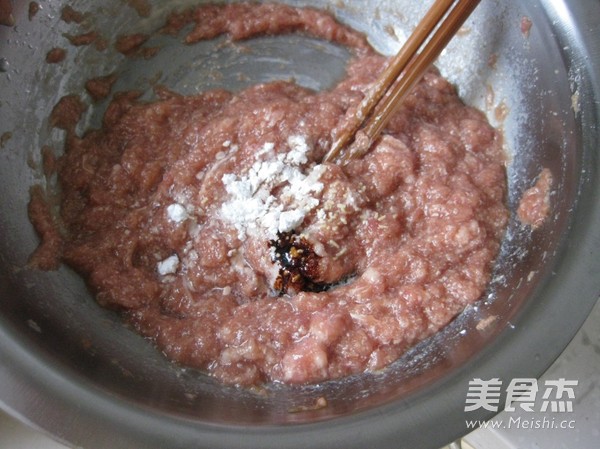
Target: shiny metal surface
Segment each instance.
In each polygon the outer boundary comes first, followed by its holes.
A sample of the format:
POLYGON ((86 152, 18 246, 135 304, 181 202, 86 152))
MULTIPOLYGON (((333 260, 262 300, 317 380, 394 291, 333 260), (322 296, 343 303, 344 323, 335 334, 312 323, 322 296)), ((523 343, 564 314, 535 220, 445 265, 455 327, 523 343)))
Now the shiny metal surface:
MULTIPOLYGON (((38 240, 26 216, 29 186, 41 181, 39 149, 46 144, 60 151, 63 135, 47 125, 50 109, 63 94, 81 91, 85 79, 115 71, 120 75, 116 90, 141 87, 150 98, 152 84, 158 82, 184 94, 223 84, 232 88, 269 79, 295 77, 299 83, 315 88, 326 87, 342 75, 345 50, 304 37, 262 38, 239 44, 252 50, 249 55, 230 46, 182 46, 176 38, 156 38, 162 49, 153 60, 125 59, 110 49, 101 53, 92 47, 70 47, 62 34, 81 32, 84 28, 58 20, 63 1, 48 0, 31 22, 27 17, 28 1, 13 1, 16 28, 0 27, 0 135, 4 136, 0 156, 0 403, 1 407, 73 445, 89 448, 314 448, 353 448, 440 447, 465 433, 463 408, 469 379, 531 377, 540 375, 565 347, 587 315, 600 291, 600 164, 598 159, 600 103, 600 2, 534 0, 527 2, 484 0, 457 41, 443 54, 439 65, 467 101, 486 110, 491 120, 504 129, 509 157, 510 208, 514 211, 522 192, 532 184, 542 167, 550 167, 556 180, 551 220, 534 234, 512 219, 488 294, 437 335, 415 348, 386 371, 303 388, 270 387, 260 392, 227 389, 199 373, 171 365, 145 341, 121 325, 117 315, 98 307, 80 279, 69 269, 44 274, 24 267, 38 240), (56 45, 68 48, 68 59, 61 65, 44 64, 45 53, 56 45), (289 410, 311 405, 325 395, 328 407, 291 414, 289 410), (534 24, 527 38, 521 31, 521 17, 529 17, 534 24), (488 327, 475 326, 490 316, 488 327)), ((290 3, 328 6, 341 20, 367 33, 378 50, 392 54, 429 2, 416 6, 410 1, 344 1, 332 3, 316 0, 290 3)), ((95 12, 87 21, 109 39, 119 34, 157 29, 163 12, 186 2, 153 2, 152 16, 142 19, 122 0, 95 2, 82 0, 68 3, 80 11, 95 12)), ((103 104, 88 109, 85 125, 98 125, 103 104)), ((471 419, 490 418, 484 413, 471 419)))

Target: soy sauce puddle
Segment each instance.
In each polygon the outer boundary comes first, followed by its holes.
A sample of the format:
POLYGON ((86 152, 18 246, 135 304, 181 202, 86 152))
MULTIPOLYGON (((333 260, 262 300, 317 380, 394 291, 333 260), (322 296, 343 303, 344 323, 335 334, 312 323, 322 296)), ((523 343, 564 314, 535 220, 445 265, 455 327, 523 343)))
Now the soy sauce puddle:
POLYGON ((319 274, 319 263, 320 257, 316 253, 313 246, 307 239, 293 231, 277 233, 277 239, 269 241, 272 261, 280 266, 278 274, 273 286, 277 296, 282 296, 289 292, 312 292, 316 293, 326 291, 349 282, 356 277, 352 275, 334 283, 326 283, 315 280, 319 274))

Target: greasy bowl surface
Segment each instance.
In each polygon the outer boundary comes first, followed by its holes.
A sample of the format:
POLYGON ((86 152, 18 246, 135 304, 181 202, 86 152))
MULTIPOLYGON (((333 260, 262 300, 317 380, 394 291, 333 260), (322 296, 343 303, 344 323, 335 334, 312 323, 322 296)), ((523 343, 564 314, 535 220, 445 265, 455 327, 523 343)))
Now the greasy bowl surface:
MULTIPOLYGON (((598 149, 600 50, 600 3, 592 0, 576 2, 537 0, 525 2, 484 0, 461 34, 443 55, 438 66, 458 86, 462 98, 486 111, 490 120, 504 130, 510 161, 508 168, 509 204, 514 213, 522 192, 533 184, 542 167, 550 168, 555 179, 551 217, 541 229, 533 233, 512 219, 496 266, 494 280, 485 296, 436 336, 420 344, 383 373, 368 374, 308 387, 269 387, 260 392, 224 387, 195 371, 173 366, 145 341, 123 326, 116 315, 97 306, 79 277, 67 268, 48 273, 23 268, 38 240, 25 214, 30 185, 41 182, 39 149, 46 144, 59 148, 63 135, 48 126, 49 111, 62 95, 81 91, 84 80, 116 70, 120 77, 115 89, 142 88, 151 96, 151 82, 159 82, 185 94, 223 85, 235 89, 250 83, 293 76, 301 84, 317 89, 327 87, 342 75, 347 53, 336 46, 300 36, 255 39, 244 44, 251 54, 209 42, 185 48, 176 38, 156 38, 163 50, 150 61, 125 59, 110 48, 102 54, 90 47, 69 47, 63 34, 82 32, 77 27, 60 21, 60 9, 67 4, 80 11, 95 13, 88 20, 109 40, 119 34, 156 30, 165 12, 190 1, 153 1, 152 15, 142 18, 130 7, 144 2, 48 0, 32 21, 27 18, 28 1, 12 1, 17 26, 0 28, 0 227, 0 406, 68 442, 90 448, 231 447, 282 448, 313 447, 333 448, 398 447, 438 447, 465 433, 464 420, 490 418, 486 411, 463 413, 469 379, 535 377, 541 374, 569 342, 599 294, 600 192, 598 149), (44 64, 45 53, 55 45, 68 48, 68 59, 61 65, 44 64), (534 23, 528 37, 521 30, 521 18, 528 17, 534 23), (309 410, 322 395, 328 400, 325 408, 309 410)), ((331 3, 315 0, 288 3, 327 7, 342 21, 366 33, 377 50, 392 54, 431 2, 350 0, 331 3)), ((88 109, 85 126, 97 126, 104 105, 88 109)))

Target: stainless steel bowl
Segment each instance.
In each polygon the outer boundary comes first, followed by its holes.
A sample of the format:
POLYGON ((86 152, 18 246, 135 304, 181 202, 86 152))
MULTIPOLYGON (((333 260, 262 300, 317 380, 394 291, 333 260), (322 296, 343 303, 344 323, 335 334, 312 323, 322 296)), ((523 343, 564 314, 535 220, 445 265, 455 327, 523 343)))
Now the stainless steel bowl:
MULTIPOLYGON (((29 21, 27 1, 12 1, 16 27, 0 27, 0 211, 0 405, 9 412, 71 444, 91 448, 355 448, 438 447, 466 433, 465 420, 491 418, 485 410, 463 413, 469 379, 536 377, 557 357, 580 326, 600 292, 600 182, 598 157, 600 102, 600 3, 596 1, 532 0, 527 2, 484 0, 462 33, 440 59, 439 67, 458 86, 463 99, 485 110, 492 121, 504 130, 510 159, 508 173, 510 210, 515 210, 522 192, 532 184, 542 167, 550 167, 555 179, 551 216, 540 230, 533 232, 511 219, 488 293, 441 332, 416 347, 383 373, 362 375, 308 387, 271 386, 260 392, 224 387, 200 373, 171 364, 147 342, 122 325, 116 314, 97 307, 80 278, 67 268, 47 273, 24 267, 38 240, 25 213, 29 186, 42 181, 39 152, 44 144, 60 150, 63 134, 48 127, 49 111, 62 95, 81 91, 84 79, 116 71, 120 77, 115 89, 142 88, 151 96, 150 82, 157 81, 185 94, 222 84, 231 87, 293 75, 300 83, 313 88, 325 88, 341 75, 347 53, 341 48, 301 36, 254 39, 243 44, 254 51, 246 57, 230 47, 204 43, 187 48, 171 37, 153 38, 163 48, 153 60, 125 59, 110 48, 101 53, 93 48, 68 46, 64 33, 79 34, 86 27, 59 21, 63 4, 88 13, 87 23, 108 39, 122 33, 156 30, 166 11, 190 2, 152 1, 152 15, 141 18, 131 6, 144 2, 41 0, 41 10, 29 21), (67 47, 69 57, 59 65, 44 64, 45 53, 54 46, 67 47), (520 30, 523 16, 533 23, 528 37, 520 30), (310 406, 324 395, 328 407, 312 410, 310 406), (499 123, 497 111, 508 111, 506 118, 499 123)), ((366 33, 379 51, 392 54, 430 2, 348 0, 332 1, 288 1, 328 8, 342 21, 366 33)), ((96 126, 105 103, 88 109, 84 126, 96 126)))

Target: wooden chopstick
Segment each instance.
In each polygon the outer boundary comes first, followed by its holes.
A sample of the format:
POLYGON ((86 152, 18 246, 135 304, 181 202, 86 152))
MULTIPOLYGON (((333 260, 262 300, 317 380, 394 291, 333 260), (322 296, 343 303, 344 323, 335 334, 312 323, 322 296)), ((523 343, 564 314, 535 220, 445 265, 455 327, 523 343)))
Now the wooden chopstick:
POLYGON ((446 46, 481 0, 437 0, 428 11, 407 41, 373 85, 359 106, 355 114, 325 156, 322 162, 333 162, 336 158, 345 163, 354 158, 362 157, 369 149, 372 143, 387 124, 403 100, 446 46))

